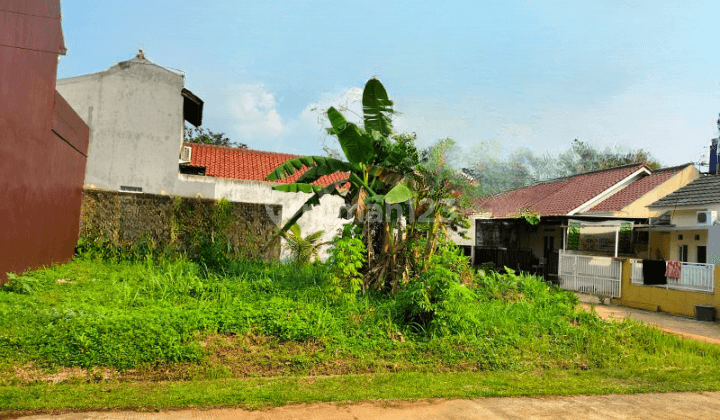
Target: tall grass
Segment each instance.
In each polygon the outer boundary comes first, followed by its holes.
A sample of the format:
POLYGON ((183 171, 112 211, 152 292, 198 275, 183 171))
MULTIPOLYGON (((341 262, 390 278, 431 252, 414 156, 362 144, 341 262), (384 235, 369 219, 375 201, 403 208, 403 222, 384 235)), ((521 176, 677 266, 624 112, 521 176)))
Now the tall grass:
POLYGON ((327 268, 320 263, 301 266, 291 264, 233 261, 216 270, 187 260, 110 261, 80 256, 70 263, 20 275, 0 291, 0 358, 18 364, 31 362, 42 368, 105 366, 121 370, 187 364, 207 364, 217 349, 207 344, 207 336, 263 337, 266 360, 247 353, 248 343, 241 341, 232 351, 246 356, 248 363, 265 364, 258 370, 308 373, 317 370, 330 373, 389 371, 595 369, 713 368, 720 365, 720 352, 717 347, 678 339, 631 321, 607 324, 591 314, 577 311, 576 297, 530 276, 489 272, 475 276, 469 284, 452 283, 442 302, 428 308, 434 313, 430 323, 407 316, 407 303, 400 295, 368 294, 353 300, 333 300, 326 295, 327 268), (275 369, 273 363, 289 364, 275 369))

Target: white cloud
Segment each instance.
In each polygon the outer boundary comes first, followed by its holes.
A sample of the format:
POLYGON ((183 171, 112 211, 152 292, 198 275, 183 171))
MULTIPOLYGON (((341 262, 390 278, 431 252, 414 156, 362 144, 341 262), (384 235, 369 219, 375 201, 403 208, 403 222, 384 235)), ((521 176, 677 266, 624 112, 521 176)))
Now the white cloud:
POLYGON ((323 154, 323 146, 337 148, 332 137, 327 135, 326 129, 330 125, 324 113, 330 106, 334 106, 342 112, 349 121, 359 122, 362 111, 362 89, 355 87, 320 95, 316 100, 308 104, 296 115, 279 115, 276 94, 262 84, 236 85, 230 92, 229 106, 231 133, 231 138, 247 143, 250 148, 263 150, 303 154, 323 154))
POLYGON ((272 92, 268 91, 264 85, 260 84, 253 85, 240 85, 234 88, 230 98, 230 108, 231 114, 234 120, 236 130, 240 132, 243 138, 251 138, 276 137, 286 132, 287 128, 284 123, 276 108, 276 101, 275 96, 272 92))
MULTIPOLYGON (((673 165, 699 159, 710 138, 717 136, 715 121, 719 104, 717 81, 711 81, 695 91, 672 89, 657 90, 657 84, 647 83, 634 85, 621 94, 588 106, 575 106, 571 103, 525 103, 521 111, 511 104, 502 104, 502 98, 478 98, 470 95, 452 102, 439 98, 414 98, 411 102, 400 96, 394 97, 396 110, 402 112, 396 116, 394 123, 398 131, 417 132, 418 146, 425 147, 442 138, 450 137, 466 150, 491 155, 507 153, 519 147, 528 147, 537 153, 567 151, 575 137, 601 148, 618 146, 635 149, 644 148, 665 164, 673 165), (487 148, 490 143, 502 146, 503 151, 487 148), (483 146, 473 148, 479 141, 483 146)), ((338 149, 337 141, 324 130, 329 124, 324 112, 330 105, 339 108, 349 121, 361 123, 362 107, 362 88, 354 87, 322 94, 295 115, 279 115, 277 108, 276 95, 261 84, 238 86, 232 94, 231 111, 235 138, 257 149, 307 154, 320 154, 324 145, 338 149)))

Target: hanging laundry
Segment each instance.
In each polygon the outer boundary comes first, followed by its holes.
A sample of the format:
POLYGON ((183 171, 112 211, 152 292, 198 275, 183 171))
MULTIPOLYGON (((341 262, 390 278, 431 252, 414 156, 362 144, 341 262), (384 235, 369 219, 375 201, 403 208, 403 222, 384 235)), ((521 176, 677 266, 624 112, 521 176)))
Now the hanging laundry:
POLYGON ((681 269, 682 263, 679 261, 667 261, 666 268, 665 276, 670 278, 679 279, 681 276, 681 269))

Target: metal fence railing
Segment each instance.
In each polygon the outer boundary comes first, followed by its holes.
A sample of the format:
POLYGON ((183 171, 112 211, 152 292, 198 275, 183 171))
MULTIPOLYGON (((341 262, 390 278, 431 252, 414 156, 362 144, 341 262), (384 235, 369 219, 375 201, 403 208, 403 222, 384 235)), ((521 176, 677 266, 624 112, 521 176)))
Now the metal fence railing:
MULTIPOLYGON (((666 277, 667 284, 663 285, 655 285, 653 286, 674 289, 693 291, 714 293, 714 273, 715 267, 713 264, 689 263, 684 262, 681 267, 681 277, 678 279, 666 277)), ((632 274, 631 283, 640 285, 644 284, 643 269, 642 260, 632 260, 632 274)))
POLYGON ((608 257, 604 257, 561 253, 559 260, 559 281, 562 288, 574 291, 594 294, 616 298, 621 297, 621 285, 622 265, 621 261, 608 257))

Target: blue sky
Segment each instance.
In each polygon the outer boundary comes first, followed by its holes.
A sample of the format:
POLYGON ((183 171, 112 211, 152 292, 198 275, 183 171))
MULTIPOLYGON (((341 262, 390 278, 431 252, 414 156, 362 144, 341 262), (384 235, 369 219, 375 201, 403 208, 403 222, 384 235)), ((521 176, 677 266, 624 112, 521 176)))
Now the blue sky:
POLYGON ((700 160, 711 139, 718 136, 716 122, 720 108, 719 2, 603 1, 532 2, 528 1, 476 2, 358 1, 195 1, 177 0, 75 1, 62 1, 64 34, 69 53, 60 60, 58 78, 98 72, 134 56, 140 47, 151 61, 186 73, 186 87, 205 100, 204 126, 257 149, 308 154, 322 153, 322 145, 334 146, 333 139, 324 135, 321 111, 331 105, 345 105, 359 112, 358 98, 365 81, 374 75, 382 81, 401 114, 396 121, 396 129, 417 132, 420 146, 427 146, 439 138, 450 137, 469 151, 483 150, 477 143, 500 142, 507 152, 518 147, 552 153, 567 149, 575 137, 601 147, 645 148, 667 166, 700 160))

